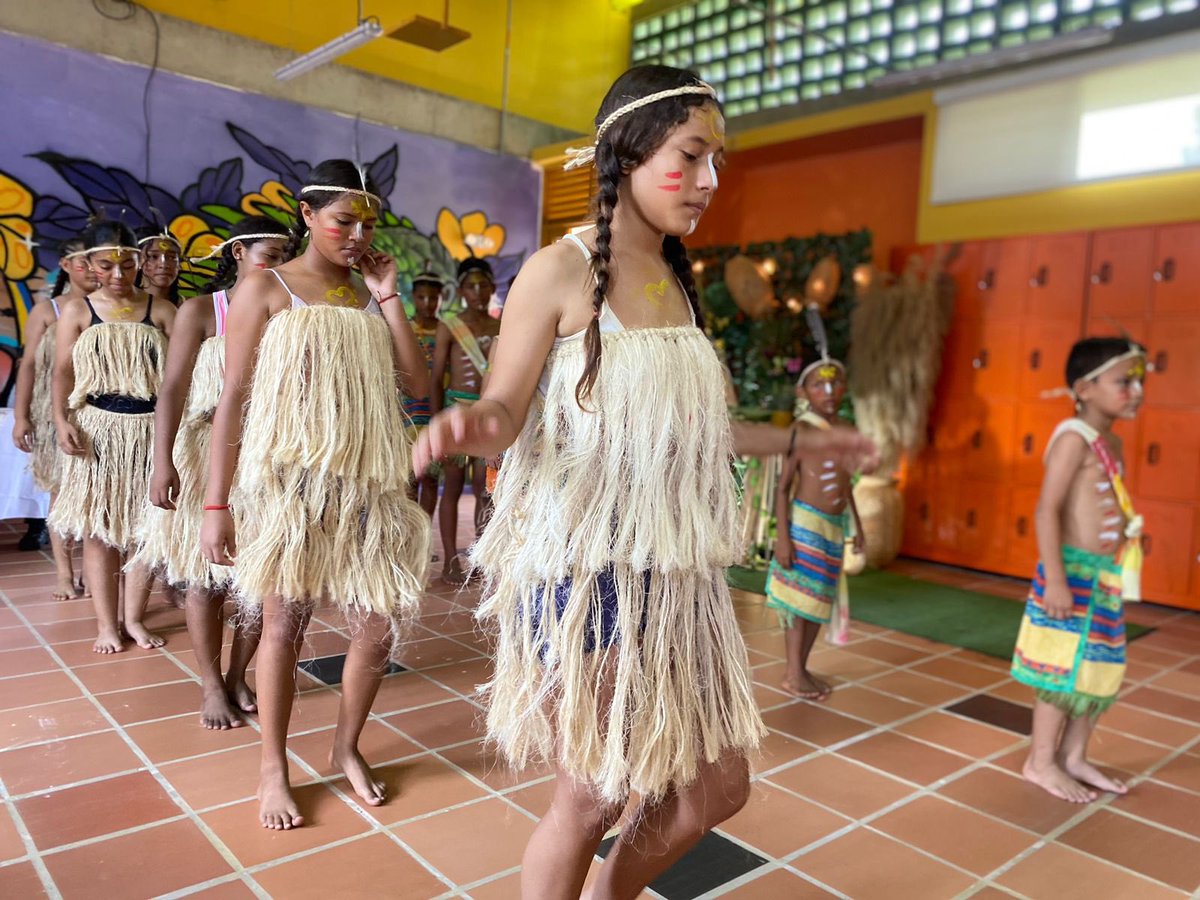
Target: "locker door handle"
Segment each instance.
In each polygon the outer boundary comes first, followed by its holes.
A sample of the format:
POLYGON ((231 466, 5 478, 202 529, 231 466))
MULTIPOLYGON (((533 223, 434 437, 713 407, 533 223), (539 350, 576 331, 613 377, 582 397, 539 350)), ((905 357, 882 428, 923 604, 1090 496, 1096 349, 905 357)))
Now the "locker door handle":
POLYGON ((1031 352, 1030 359, 1030 368, 1035 371, 1040 369, 1041 357, 1041 353, 1040 349, 1036 349, 1031 352))
POLYGON ((979 291, 989 291, 993 289, 995 285, 995 273, 994 269, 987 269, 983 276, 978 282, 977 286, 979 291))
POLYGON ((1111 263, 1103 262, 1095 273, 1091 277, 1091 282, 1096 285, 1107 284, 1111 283, 1112 269, 1111 263))
POLYGON ((1156 354, 1154 362, 1154 371, 1161 374, 1167 372, 1168 362, 1168 354, 1166 350, 1161 350, 1156 354))
POLYGON ((989 356, 987 349, 982 349, 973 361, 973 368, 980 370, 987 368, 989 356))
POLYGON ((1019 536, 1024 537, 1028 531, 1028 520, 1024 515, 1018 518, 1016 525, 1016 530, 1019 536))
POLYGON ((1157 465, 1161 458, 1161 450, 1160 445, 1156 442, 1151 442, 1148 447, 1147 454, 1147 462, 1152 465, 1157 465))
POLYGON ((1033 452, 1034 443, 1032 434, 1026 434, 1022 440, 1022 448, 1024 453, 1028 455, 1033 452))
POLYGON ((982 445, 983 436, 981 430, 977 430, 972 436, 971 441, 971 446, 975 449, 979 449, 982 445))
POLYGON ((973 528, 976 526, 977 515, 974 509, 967 510, 966 520, 968 527, 973 528))
POLYGON ((1144 556, 1149 557, 1152 551, 1153 545, 1152 537, 1149 533, 1142 535, 1142 547, 1144 556))
POLYGON ((1168 257, 1163 262, 1159 269, 1155 271, 1153 277, 1156 282, 1170 282, 1174 280, 1176 267, 1174 258, 1168 257))
POLYGON ((1038 268, 1034 277, 1029 280, 1030 287, 1045 287, 1048 282, 1049 271, 1047 266, 1043 265, 1038 268))
POLYGON ((919 507, 919 515, 922 520, 927 521, 929 517, 929 507, 927 502, 922 502, 919 507))

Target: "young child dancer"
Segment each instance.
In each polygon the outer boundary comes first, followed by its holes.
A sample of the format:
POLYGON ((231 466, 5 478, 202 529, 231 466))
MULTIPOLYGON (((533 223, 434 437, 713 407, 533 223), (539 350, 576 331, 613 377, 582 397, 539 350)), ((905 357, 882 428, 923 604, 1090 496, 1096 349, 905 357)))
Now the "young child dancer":
MULTIPOLYGON (((438 332, 432 372, 433 386, 432 405, 434 412, 455 405, 469 405, 478 401, 483 380, 488 371, 488 352, 492 341, 499 332, 500 323, 488 315, 488 306, 495 289, 493 271, 485 259, 468 258, 460 263, 458 269, 458 286, 468 308, 460 314, 444 310, 438 332), (447 371, 449 387, 444 389, 447 371)), ((453 582, 462 582, 463 574, 458 555, 458 507, 465 481, 467 466, 471 467, 472 489, 475 499, 476 537, 490 514, 490 501, 486 488, 486 462, 477 458, 454 458, 443 461, 443 492, 438 516, 444 551, 443 578, 453 582)))
POLYGON ((232 586, 232 570, 210 564, 201 554, 200 531, 208 469, 212 417, 219 399, 224 378, 225 330, 230 300, 249 274, 284 262, 291 231, 267 216, 250 216, 233 225, 229 237, 205 258, 220 257, 218 269, 206 288, 213 291, 184 301, 176 318, 155 414, 154 460, 148 509, 140 532, 141 546, 135 559, 174 586, 185 588, 188 631, 197 655, 202 683, 201 725, 212 730, 243 726, 242 713, 256 712, 255 698, 244 677, 258 642, 258 631, 239 618, 235 625, 228 672, 221 676, 222 609, 232 586))
POLYGON ((363 802, 373 806, 385 801, 384 785, 373 777, 357 746, 398 632, 417 609, 429 560, 430 519, 409 497, 409 450, 397 387, 412 397, 429 394, 426 363, 397 296, 395 260, 369 250, 382 202, 372 181, 349 160, 330 160, 317 165, 301 192, 293 248, 308 236, 306 251, 278 268, 246 275, 229 310, 224 386, 213 423, 211 463, 201 540, 205 558, 222 566, 237 560, 236 581, 244 611, 263 617, 256 681, 262 738, 260 817, 265 828, 287 829, 304 823, 289 787, 285 740, 292 706, 297 659, 312 609, 327 597, 343 612, 353 638, 343 671, 341 704, 331 757, 363 802))
MULTIPOLYGON (((723 570, 734 558, 734 487, 730 472, 732 452, 784 453, 790 436, 786 430, 742 425, 731 433, 720 361, 697 321, 698 299, 681 236, 690 233, 712 197, 723 155, 723 118, 713 90, 686 70, 646 65, 621 75, 600 106, 595 145, 575 155, 577 164, 595 161, 598 179, 595 230, 540 250, 526 263, 506 301, 503 334, 482 400, 435 415, 413 453, 416 469, 452 453, 488 458, 509 448, 497 483, 495 515, 472 554, 487 580, 480 616, 500 632, 487 721, 489 736, 515 768, 546 759, 558 770, 554 798, 524 854, 522 895, 539 900, 578 897, 599 840, 617 820, 632 789, 642 797, 640 809, 612 847, 594 888, 597 897, 634 897, 715 825, 741 808, 750 790, 746 757, 763 733, 723 570)), ((870 451, 869 442, 840 433, 799 438, 805 450, 835 444, 853 455, 870 451)))
POLYGON ((1087 746, 1098 717, 1118 696, 1126 662, 1123 600, 1140 600, 1140 579, 1142 518, 1135 513, 1123 481, 1122 446, 1112 429, 1116 419, 1134 419, 1141 401, 1146 362, 1145 349, 1122 338, 1087 338, 1073 346, 1066 367, 1067 390, 1075 400, 1077 415, 1058 425, 1045 452, 1045 475, 1035 518, 1041 562, 1027 602, 1011 667, 1014 678, 1036 689, 1032 741, 1023 776, 1056 797, 1080 804, 1095 799, 1099 790, 1123 794, 1127 787, 1088 763, 1087 746))
MULTIPOLYGON (((845 643, 849 616, 848 588, 843 567, 848 519, 852 522, 855 550, 863 552, 862 525, 853 497, 850 473, 833 459, 805 455, 802 459, 785 458, 775 497, 776 547, 767 582, 767 605, 777 610, 786 633, 787 668, 782 687, 802 699, 825 700, 833 690, 830 683, 808 671, 808 657, 822 625, 831 625, 831 641, 845 643)), ((802 428, 828 430, 836 423, 847 424, 838 413, 847 388, 844 364, 827 356, 821 327, 817 340, 823 357, 804 369, 797 383, 797 394, 802 396, 804 408, 799 418, 802 428)))
MULTIPOLYGON (((16 382, 13 439, 17 448, 30 455, 30 469, 35 485, 50 494, 51 509, 56 501, 61 476, 62 454, 57 442, 53 409, 52 389, 57 323, 63 307, 71 301, 85 297, 97 285, 86 263, 83 239, 79 237, 68 240, 60 248, 59 273, 49 300, 36 304, 27 317, 24 349, 19 363, 16 382)), ((52 594, 54 600, 67 600, 84 594, 84 587, 74 576, 71 544, 55 529, 48 529, 57 576, 57 585, 52 594)))
MULTIPOLYGON (((445 285, 440 276, 430 271, 423 271, 413 279, 413 300, 415 315, 411 323, 412 329, 427 361, 431 379, 439 324, 437 316, 445 285)), ((438 500, 438 478, 436 474, 428 472, 414 479, 414 495, 421 507, 432 517, 438 500)), ((414 429, 414 436, 429 423, 431 412, 430 397, 414 398, 404 397, 405 411, 414 429)))
MULTIPOLYGON (((154 408, 175 309, 168 301, 155 299, 135 288, 139 253, 130 230, 119 222, 103 221, 90 225, 84 236, 87 262, 100 287, 88 297, 68 303, 62 310, 57 330, 53 398, 58 443, 65 455, 60 489, 49 526, 83 543, 84 576, 94 600, 98 623, 97 653, 121 652, 125 647, 118 614, 124 558, 136 550, 137 532, 145 510, 153 442, 154 408)), ((163 645, 163 640, 141 624, 149 594, 149 578, 133 574, 123 580, 124 633, 146 650, 163 645)))
POLYGON ((154 298, 168 301, 178 308, 180 301, 178 280, 181 272, 182 248, 178 240, 164 227, 162 230, 144 229, 139 234, 138 247, 141 252, 141 266, 137 286, 145 290, 154 298))

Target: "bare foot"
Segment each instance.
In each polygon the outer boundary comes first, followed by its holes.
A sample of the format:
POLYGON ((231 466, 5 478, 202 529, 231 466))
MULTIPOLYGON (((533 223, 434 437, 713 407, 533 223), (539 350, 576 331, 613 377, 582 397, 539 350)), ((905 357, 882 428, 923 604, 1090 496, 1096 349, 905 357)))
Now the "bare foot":
POLYGON ((381 781, 375 779, 370 769, 358 750, 354 749, 348 753, 339 754, 335 750, 330 757, 330 765, 341 770, 358 796, 369 806, 380 806, 386 801, 386 785, 381 781))
POLYGON ((1086 760, 1072 761, 1066 760, 1062 765, 1063 770, 1072 777, 1083 783, 1107 792, 1123 795, 1128 792, 1128 788, 1123 782, 1105 775, 1086 760))
POLYGON ((824 701, 832 693, 832 685, 808 672, 804 671, 798 679, 785 678, 782 684, 783 689, 790 694, 804 700, 824 701))
POLYGON ((74 581, 74 592, 77 598, 89 598, 92 594, 81 577, 74 581))
POLYGON ((1096 799, 1096 794, 1070 776, 1057 765, 1052 765, 1043 769, 1034 766, 1027 761, 1022 771, 1025 779, 1060 799, 1079 804, 1090 802, 1096 799))
POLYGON ((244 679, 232 684, 226 679, 226 690, 229 698, 237 708, 246 713, 254 713, 258 711, 255 694, 249 687, 244 679))
POLYGON ((205 691, 203 698, 200 719, 201 724, 204 728, 212 730, 225 730, 242 727, 245 723, 232 706, 228 697, 222 689, 211 691, 205 691))
POLYGON ((463 571, 457 555, 448 558, 443 568, 442 576, 445 581, 452 584, 459 585, 465 584, 467 579, 463 571))
POLYGON ((265 773, 261 775, 258 793, 260 804, 260 821, 264 828, 276 830, 286 830, 303 825, 304 820, 292 795, 286 775, 265 773))
POLYGON ((149 631, 139 622, 137 623, 126 623, 124 627, 127 634, 138 646, 144 649, 155 649, 165 645, 165 640, 160 636, 149 631))
POLYGON ((52 593, 52 599, 56 601, 64 601, 73 599, 77 596, 72 578, 68 577, 59 579, 58 583, 52 593))
POLYGON ((119 629, 101 629, 93 648, 93 652, 101 654, 109 654, 123 652, 125 648, 123 638, 119 629))
POLYGON ((167 605, 176 609, 184 609, 186 606, 186 600, 184 592, 171 585, 166 585, 164 593, 164 599, 167 605))

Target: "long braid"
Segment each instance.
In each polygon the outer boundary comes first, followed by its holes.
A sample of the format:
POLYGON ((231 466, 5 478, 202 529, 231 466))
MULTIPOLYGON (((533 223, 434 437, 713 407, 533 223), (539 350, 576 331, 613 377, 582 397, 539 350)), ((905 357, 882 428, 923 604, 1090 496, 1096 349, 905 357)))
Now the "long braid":
POLYGON ((296 221, 290 230, 289 236, 289 242, 287 246, 286 252, 289 259, 294 259, 299 255, 305 239, 308 233, 308 227, 304 220, 302 212, 297 207, 296 214, 296 221))
POLYGON ((218 265, 211 278, 206 282, 201 291, 205 293, 212 293, 218 290, 226 289, 236 281, 237 263, 233 256, 232 244, 226 246, 222 252, 218 265))
POLYGON ((686 249, 681 240, 678 236, 665 236, 662 247, 663 256, 670 265, 676 277, 682 286, 686 294, 696 322, 699 327, 703 328, 704 321, 698 293, 693 273, 686 249))
POLYGON ((618 199, 618 187, 622 173, 621 163, 611 143, 603 141, 597 150, 595 163, 597 171, 598 188, 595 219, 596 251, 591 260, 595 284, 593 296, 593 317, 584 335, 585 365, 583 373, 576 387, 576 401, 581 406, 590 396, 600 371, 602 349, 600 318, 610 282, 612 221, 618 199))
POLYGON ((59 272, 54 284, 50 297, 55 298, 62 296, 66 291, 70 283, 69 275, 64 268, 60 268, 59 272))

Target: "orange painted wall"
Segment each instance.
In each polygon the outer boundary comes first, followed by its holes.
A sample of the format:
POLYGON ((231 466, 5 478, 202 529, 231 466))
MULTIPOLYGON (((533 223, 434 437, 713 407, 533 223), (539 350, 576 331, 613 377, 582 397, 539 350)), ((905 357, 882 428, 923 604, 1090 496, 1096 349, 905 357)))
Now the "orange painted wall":
POLYGON ((842 233, 866 227, 873 231, 875 264, 886 268, 892 248, 916 242, 922 150, 919 124, 910 121, 780 144, 766 148, 731 154, 714 201, 687 244, 698 247, 715 244, 739 244, 824 233, 842 233))

